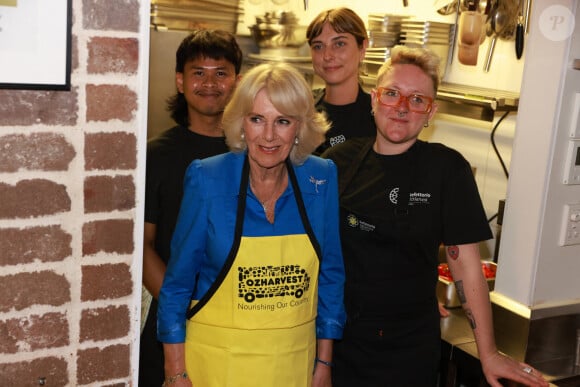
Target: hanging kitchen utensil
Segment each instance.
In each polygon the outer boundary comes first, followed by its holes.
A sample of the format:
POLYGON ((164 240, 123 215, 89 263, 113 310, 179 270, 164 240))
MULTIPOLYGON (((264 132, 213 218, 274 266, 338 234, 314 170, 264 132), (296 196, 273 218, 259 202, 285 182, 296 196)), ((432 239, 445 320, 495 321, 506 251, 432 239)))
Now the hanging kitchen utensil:
POLYGON ((532 0, 524 0, 524 9, 523 13, 524 19, 524 33, 527 34, 529 33, 530 21, 531 12, 532 0))
POLYGON ((452 0, 452 1, 436 10, 438 13, 445 16, 450 15, 456 12, 457 12, 458 2, 454 0, 452 0))
POLYGON ((502 0, 504 1, 497 0, 497 9, 490 14, 490 22, 493 27, 493 34, 491 38, 488 50, 486 62, 483 71, 488 72, 489 70, 497 39, 499 38, 503 40, 512 40, 514 37, 517 23, 518 7, 513 6, 513 2, 502 0))
POLYGON ((516 56, 519 61, 523 53, 524 43, 524 37, 525 29, 523 24, 524 20, 523 14, 524 12, 523 8, 524 6, 524 0, 520 0, 520 4, 521 8, 518 17, 518 22, 516 27, 515 48, 516 56))
POLYGON ((460 14, 460 18, 458 26, 458 59, 461 64, 475 66, 477 62, 480 44, 485 40, 485 22, 484 15, 476 11, 464 11, 460 14))
POLYGON ((518 23, 516 27, 516 34, 515 47, 516 55, 517 59, 520 59, 522 55, 524 46, 524 32, 523 17, 521 14, 518 18, 518 23))

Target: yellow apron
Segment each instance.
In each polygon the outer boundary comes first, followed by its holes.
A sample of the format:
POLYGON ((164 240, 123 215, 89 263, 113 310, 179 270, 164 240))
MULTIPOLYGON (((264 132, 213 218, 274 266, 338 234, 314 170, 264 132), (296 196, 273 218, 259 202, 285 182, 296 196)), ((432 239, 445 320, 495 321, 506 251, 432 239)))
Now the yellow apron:
POLYGON ((194 301, 188 316, 185 347, 187 372, 195 387, 265 386, 288 387, 310 387, 316 348, 315 323, 317 312, 317 290, 319 265, 318 246, 307 218, 298 185, 291 164, 287 163, 290 180, 293 186, 301 217, 308 234, 261 237, 246 237, 241 235, 246 200, 248 169, 247 160, 242 175, 234 241, 232 249, 222 271, 206 295, 198 302, 194 301))

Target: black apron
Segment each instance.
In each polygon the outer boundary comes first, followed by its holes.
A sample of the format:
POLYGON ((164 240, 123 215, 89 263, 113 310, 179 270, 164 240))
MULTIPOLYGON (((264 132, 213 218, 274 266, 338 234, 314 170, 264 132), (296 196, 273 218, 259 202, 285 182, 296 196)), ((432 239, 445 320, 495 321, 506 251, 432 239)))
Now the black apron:
POLYGON ((419 252, 420 246, 414 242, 413 225, 413 209, 408 200, 418 161, 415 149, 405 154, 408 171, 398 183, 396 202, 392 209, 379 210, 375 204, 363 209, 358 203, 344 199, 351 190, 347 190, 351 184, 356 185, 356 171, 364 168, 365 160, 371 157, 381 157, 371 153, 373 140, 364 146, 340 181, 340 226, 346 274, 345 299, 347 322, 342 340, 334 344, 333 387, 352 386, 408 386, 427 387, 436 384, 440 347, 439 319, 434 289, 430 285, 431 268, 419 252), (405 279, 415 277, 412 287, 405 279))

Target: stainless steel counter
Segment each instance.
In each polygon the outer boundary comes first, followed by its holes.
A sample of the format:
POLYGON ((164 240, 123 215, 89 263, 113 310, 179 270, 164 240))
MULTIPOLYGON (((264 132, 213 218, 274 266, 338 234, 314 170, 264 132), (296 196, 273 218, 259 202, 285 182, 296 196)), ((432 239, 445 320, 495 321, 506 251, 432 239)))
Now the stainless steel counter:
MULTIPOLYGON (((456 379, 463 377, 478 377, 482 375, 479 363, 479 358, 475 341, 472 330, 462 308, 449 309, 450 316, 441 319, 442 356, 448 358, 443 367, 444 373, 443 382, 440 387, 450 387, 456 385, 456 379), (466 367, 473 368, 469 371, 461 368, 466 367), (464 376, 469 373, 471 376, 464 376)), ((560 378, 558 375, 545 375, 546 379, 551 382, 550 386, 560 386, 557 382, 560 378)), ((563 384, 562 386, 568 386, 563 384)))

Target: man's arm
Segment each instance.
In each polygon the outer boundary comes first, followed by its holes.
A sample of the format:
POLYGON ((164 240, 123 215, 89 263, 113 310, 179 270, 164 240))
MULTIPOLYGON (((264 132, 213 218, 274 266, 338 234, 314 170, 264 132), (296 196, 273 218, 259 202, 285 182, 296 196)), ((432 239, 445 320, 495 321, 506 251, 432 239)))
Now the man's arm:
POLYGON ((156 224, 145 222, 144 225, 143 264, 143 284, 156 300, 158 297, 166 270, 166 266, 165 264, 155 249, 156 228, 156 224))

